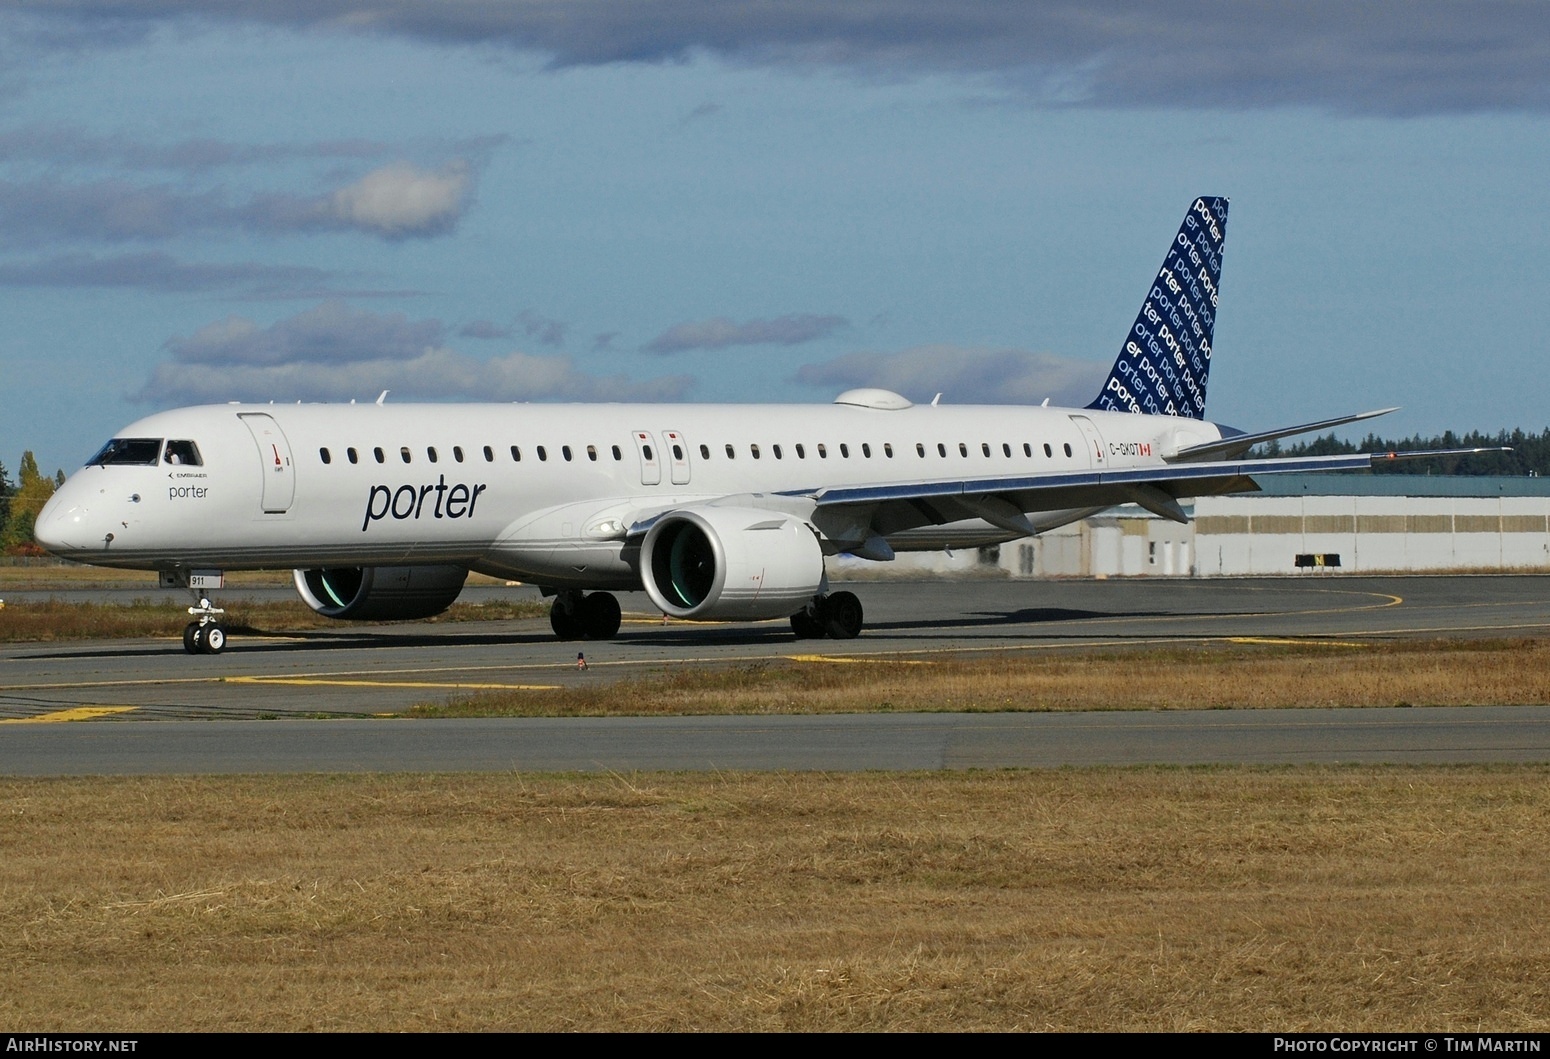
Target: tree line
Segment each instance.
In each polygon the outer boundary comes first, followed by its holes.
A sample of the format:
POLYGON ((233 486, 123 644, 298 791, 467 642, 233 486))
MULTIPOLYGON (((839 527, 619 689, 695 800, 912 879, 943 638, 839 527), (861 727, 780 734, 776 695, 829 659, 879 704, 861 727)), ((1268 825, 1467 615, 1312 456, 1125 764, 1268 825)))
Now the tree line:
POLYGON ((1273 441, 1251 451, 1253 456, 1312 456, 1413 450, 1509 447, 1512 451, 1397 461, 1377 465, 1371 473, 1386 474, 1479 476, 1537 476, 1550 474, 1550 427, 1538 434, 1527 433, 1520 429, 1489 434, 1475 431, 1460 435, 1450 431, 1437 436, 1425 437, 1418 435, 1396 440, 1369 433, 1359 444, 1338 440, 1334 434, 1286 445, 1273 441))
POLYGON ((33 454, 30 450, 23 453, 17 481, 13 483, 0 463, 0 554, 12 556, 36 556, 45 554, 34 541, 34 525, 37 515, 58 486, 64 483, 65 475, 61 468, 53 477, 41 475, 33 454))

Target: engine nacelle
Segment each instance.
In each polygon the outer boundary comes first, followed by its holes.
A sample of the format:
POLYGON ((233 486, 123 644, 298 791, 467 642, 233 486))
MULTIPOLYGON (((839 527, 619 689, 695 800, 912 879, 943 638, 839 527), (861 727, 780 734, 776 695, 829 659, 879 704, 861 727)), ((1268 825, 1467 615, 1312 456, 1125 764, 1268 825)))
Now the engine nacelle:
POLYGON ((328 618, 355 620, 409 620, 430 617, 447 609, 461 592, 468 572, 463 566, 429 566, 337 567, 293 570, 294 584, 301 597, 314 611, 328 618))
POLYGON ((719 620, 754 620, 788 616, 804 607, 818 591, 824 575, 822 551, 814 532, 798 518, 769 510, 705 506, 672 511, 662 515, 646 534, 641 548, 640 571, 646 592, 663 612, 674 617, 719 620))

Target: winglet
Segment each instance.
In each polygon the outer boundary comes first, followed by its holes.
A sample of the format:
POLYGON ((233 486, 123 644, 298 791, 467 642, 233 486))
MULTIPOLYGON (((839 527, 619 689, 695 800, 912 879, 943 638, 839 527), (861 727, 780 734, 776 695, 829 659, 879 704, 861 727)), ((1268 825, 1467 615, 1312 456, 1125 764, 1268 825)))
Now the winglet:
POLYGON ((1156 279, 1096 400, 1087 408, 1203 419, 1229 200, 1223 197, 1203 197, 1195 199, 1170 247, 1156 279))

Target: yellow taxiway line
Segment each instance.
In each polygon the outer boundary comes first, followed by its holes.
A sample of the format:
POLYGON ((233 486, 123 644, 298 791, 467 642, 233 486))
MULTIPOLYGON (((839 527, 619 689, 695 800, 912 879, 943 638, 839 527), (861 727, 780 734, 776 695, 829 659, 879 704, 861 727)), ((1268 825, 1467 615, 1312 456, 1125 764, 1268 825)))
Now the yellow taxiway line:
POLYGON ((860 664, 929 665, 938 663, 926 660, 897 659, 886 657, 881 654, 875 657, 866 657, 851 655, 841 655, 833 656, 817 654, 797 654, 783 656, 788 660, 804 663, 860 664))
POLYGON ((65 722, 89 720, 104 716, 133 712, 138 707, 130 706, 91 706, 70 708, 30 717, 2 719, 0 724, 20 724, 65 722))
POLYGON ((1301 639, 1297 638, 1241 637, 1228 637, 1226 642, 1241 644, 1265 645, 1320 646, 1343 647, 1371 647, 1372 643, 1329 640, 1312 638, 1301 639))

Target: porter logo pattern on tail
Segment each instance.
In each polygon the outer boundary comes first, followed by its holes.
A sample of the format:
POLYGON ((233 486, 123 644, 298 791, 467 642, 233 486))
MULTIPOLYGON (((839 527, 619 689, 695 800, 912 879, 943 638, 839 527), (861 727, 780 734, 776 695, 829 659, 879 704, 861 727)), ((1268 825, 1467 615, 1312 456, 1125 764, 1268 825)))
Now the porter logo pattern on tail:
POLYGON ((1090 405, 1090 409, 1203 418, 1228 206, 1226 197, 1196 198, 1173 241, 1164 262, 1098 398, 1090 405))

